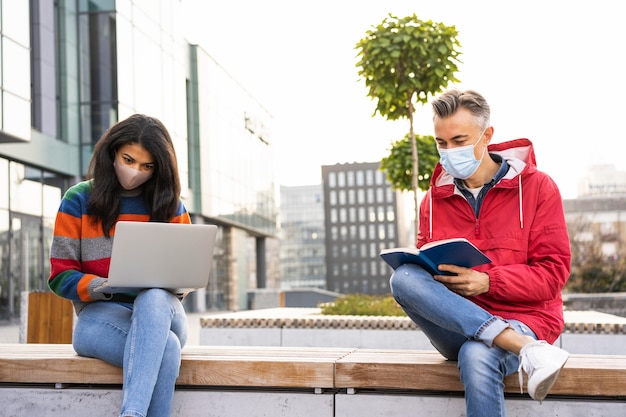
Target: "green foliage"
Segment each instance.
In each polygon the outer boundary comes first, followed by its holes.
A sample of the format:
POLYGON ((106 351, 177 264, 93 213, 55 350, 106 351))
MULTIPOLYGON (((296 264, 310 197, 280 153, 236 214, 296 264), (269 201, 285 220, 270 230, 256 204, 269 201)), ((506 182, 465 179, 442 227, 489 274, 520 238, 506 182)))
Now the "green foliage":
MULTIPOLYGON (((458 82, 454 75, 458 70, 460 43, 457 39, 458 33, 455 27, 431 21, 422 21, 415 15, 399 18, 390 14, 379 25, 366 32, 366 36, 356 44, 359 74, 365 81, 369 97, 377 101, 373 116, 378 113, 389 120, 408 118, 410 125, 409 136, 414 139, 413 115, 416 103, 426 104, 430 96, 439 92, 451 82, 458 82)), ((415 218, 415 230, 419 229, 417 190, 421 188, 419 176, 422 171, 419 166, 420 155, 414 140, 410 140, 412 168, 412 178, 410 190, 414 192, 415 218)), ((401 180, 397 185, 405 184, 401 180)))
POLYGON ((413 100, 425 104, 429 96, 438 93, 451 82, 458 82, 454 75, 458 70, 460 43, 457 39, 458 33, 455 26, 449 26, 431 21, 422 21, 415 15, 399 18, 390 14, 379 25, 366 32, 366 37, 357 42, 359 75, 364 79, 369 91, 369 96, 378 100, 374 115, 378 113, 390 120, 411 117, 413 100))
MULTIPOLYGON (((404 191, 413 191, 412 174, 413 170, 412 159, 412 149, 410 141, 410 136, 408 133, 403 139, 392 143, 389 155, 385 157, 381 160, 380 170, 386 173, 386 176, 394 189, 404 191)), ((416 135, 415 139, 420 161, 418 172, 418 188, 422 190, 427 190, 429 186, 430 177, 435 166, 439 159, 436 143, 432 136, 426 136, 416 135)))
POLYGON ((381 296, 376 296, 361 294, 349 294, 338 298, 334 302, 321 305, 321 314, 328 315, 347 315, 370 316, 406 316, 404 312, 391 295, 381 296))
POLYGON ((622 258, 621 262, 617 260, 607 260, 606 257, 597 264, 586 264, 570 275, 568 282, 565 287, 565 292, 576 293, 598 293, 621 292, 626 292, 626 264, 622 258))

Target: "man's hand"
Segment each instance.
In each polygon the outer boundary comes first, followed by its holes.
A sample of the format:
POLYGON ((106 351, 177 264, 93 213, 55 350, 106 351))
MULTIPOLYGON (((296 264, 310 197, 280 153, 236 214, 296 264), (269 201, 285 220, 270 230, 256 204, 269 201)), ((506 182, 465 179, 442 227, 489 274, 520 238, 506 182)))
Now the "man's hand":
POLYGON ((439 265, 438 268, 442 271, 450 272, 456 274, 455 276, 439 275, 435 275, 434 279, 444 284, 447 288, 456 293, 465 297, 474 296, 488 292, 490 287, 489 275, 486 273, 476 271, 472 269, 453 265, 439 265))

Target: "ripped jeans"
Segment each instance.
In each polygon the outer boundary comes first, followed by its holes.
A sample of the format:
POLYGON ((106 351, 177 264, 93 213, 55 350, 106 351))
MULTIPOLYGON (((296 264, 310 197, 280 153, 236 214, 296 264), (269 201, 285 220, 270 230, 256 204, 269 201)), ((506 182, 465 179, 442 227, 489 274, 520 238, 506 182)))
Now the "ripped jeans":
POLYGON ((494 338, 510 326, 519 333, 536 338, 535 334, 523 323, 515 320, 507 321, 493 315, 469 300, 451 291, 419 266, 407 264, 397 268, 391 277, 390 284, 392 294, 406 313, 419 327, 438 351, 449 360, 457 360, 462 382, 465 388, 466 417, 502 417, 506 415, 504 400, 504 377, 518 371, 519 359, 517 355, 492 345, 494 338))
POLYGON ((149 289, 141 292, 133 303, 122 303, 110 301, 98 301, 90 303, 80 311, 73 336, 73 347, 79 355, 98 358, 123 369, 123 379, 122 402, 120 416, 145 417, 170 417, 176 380, 178 376, 181 360, 181 350, 187 339, 188 323, 181 301, 174 295, 162 289, 149 289))

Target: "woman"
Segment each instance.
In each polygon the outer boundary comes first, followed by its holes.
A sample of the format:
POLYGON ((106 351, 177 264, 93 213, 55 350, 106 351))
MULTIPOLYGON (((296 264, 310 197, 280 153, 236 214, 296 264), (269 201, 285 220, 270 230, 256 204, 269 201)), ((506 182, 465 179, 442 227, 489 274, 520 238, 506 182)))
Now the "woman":
POLYGON ((57 214, 51 251, 51 273, 48 286, 57 294, 72 301, 78 317, 73 336, 73 347, 79 355, 98 358, 123 368, 123 393, 120 417, 170 416, 176 378, 179 371, 181 350, 187 339, 187 320, 181 297, 160 289, 147 289, 139 293, 117 294, 98 293, 93 291, 106 282, 115 227, 117 221, 145 221, 190 223, 189 214, 180 200, 180 184, 176 157, 171 138, 167 130, 159 120, 144 115, 136 114, 112 126, 97 143, 88 170, 88 180, 74 185, 65 194, 57 214))

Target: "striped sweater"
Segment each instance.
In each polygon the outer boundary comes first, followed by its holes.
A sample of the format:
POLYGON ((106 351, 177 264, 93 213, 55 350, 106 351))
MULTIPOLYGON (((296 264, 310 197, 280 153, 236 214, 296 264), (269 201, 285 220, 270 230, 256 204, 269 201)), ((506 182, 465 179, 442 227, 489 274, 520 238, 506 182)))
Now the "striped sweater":
MULTIPOLYGON (((87 207, 91 190, 91 181, 84 181, 73 186, 65 194, 61 202, 56 218, 50 256, 51 273, 48 282, 50 289, 58 295, 73 301, 78 312, 83 303, 98 300, 109 299, 111 295, 93 292, 94 288, 99 287, 108 275, 115 226, 111 229, 110 238, 105 237, 101 222, 95 222, 92 215, 87 214, 87 207)), ((143 199, 135 189, 122 196, 119 221, 149 221, 149 216, 143 199)), ((180 202, 175 217, 171 218, 171 223, 191 223, 187 209, 180 202)))

